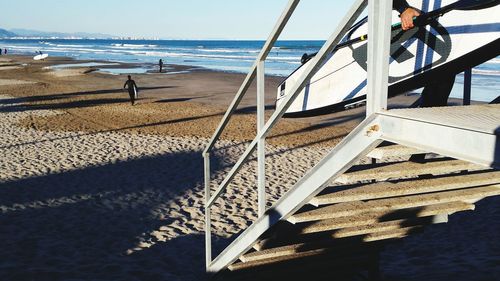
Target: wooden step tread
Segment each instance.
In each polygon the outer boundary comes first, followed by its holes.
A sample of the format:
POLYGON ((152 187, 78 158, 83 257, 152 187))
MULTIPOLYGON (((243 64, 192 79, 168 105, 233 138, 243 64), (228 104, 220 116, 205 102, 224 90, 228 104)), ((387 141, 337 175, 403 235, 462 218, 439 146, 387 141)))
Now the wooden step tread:
POLYGON ((346 258, 358 255, 360 253, 369 252, 380 247, 375 244, 368 244, 358 240, 340 243, 331 239, 329 240, 310 243, 302 243, 274 248, 262 251, 254 252, 244 255, 239 259, 247 266, 239 265, 239 269, 243 267, 252 267, 266 264, 279 262, 312 257, 322 255, 326 255, 346 258))
POLYGON ((441 216, 436 216, 420 218, 412 219, 407 219, 392 221, 377 223, 369 225, 341 229, 332 233, 332 238, 345 238, 355 236, 375 234, 375 233, 393 231, 398 230, 409 227, 420 226, 435 224, 444 223, 448 222, 446 214, 441 216))
POLYGON ((294 262, 292 261, 300 262, 301 267, 307 266, 313 264, 323 263, 327 262, 330 267, 347 266, 352 266, 355 264, 365 263, 373 260, 374 253, 380 249, 373 247, 365 247, 363 251, 357 251, 349 253, 349 255, 339 257, 335 252, 333 253, 329 252, 330 249, 323 249, 323 252, 307 252, 273 258, 264 259, 246 262, 237 262, 227 267, 231 271, 236 271, 256 268, 264 266, 275 265, 285 262, 294 262))
POLYGON ((474 210, 474 204, 462 202, 453 202, 448 203, 432 205, 419 208, 413 208, 401 210, 398 213, 393 210, 369 213, 358 215, 323 220, 307 224, 301 230, 300 234, 306 234, 315 233, 353 227, 369 225, 382 221, 386 221, 404 219, 433 216, 440 214, 446 214, 450 215, 458 212, 474 210))
POLYGON ((402 229, 393 230, 382 232, 373 233, 365 236, 362 241, 368 242, 372 242, 390 239, 394 239, 403 238, 408 236, 412 234, 420 233, 423 229, 423 227, 421 226, 413 226, 415 227, 400 228, 402 229))
POLYGON ((325 249, 329 248, 333 243, 333 241, 323 241, 317 242, 310 243, 301 243, 283 246, 271 248, 266 250, 258 251, 246 254, 240 257, 240 261, 247 262, 264 259, 273 258, 290 255, 294 255, 301 252, 305 253, 316 254, 325 252, 325 249))
POLYGON ((459 160, 445 160, 443 161, 433 161, 424 163, 406 162, 402 162, 391 164, 377 166, 373 168, 372 165, 367 165, 355 167, 353 171, 348 172, 338 177, 335 181, 344 184, 348 184, 372 180, 379 181, 394 179, 415 178, 422 175, 438 175, 449 174, 461 171, 467 171, 486 170, 487 168, 479 165, 459 160))
POLYGON ((313 198, 310 203, 316 206, 364 200, 368 200, 400 196, 426 193, 464 188, 485 185, 500 184, 500 171, 493 171, 485 173, 462 175, 428 179, 422 179, 410 181, 406 181, 395 183, 386 182, 382 183, 369 184, 347 190, 330 193, 313 198))
MULTIPOLYGON (((352 239, 344 243, 345 239, 339 240, 332 239, 321 242, 300 243, 291 245, 282 246, 254 252, 243 255, 240 259, 243 263, 250 264, 253 266, 258 265, 261 263, 270 263, 320 255, 328 253, 336 253, 341 254, 350 252, 367 247, 363 242, 371 241, 377 241, 402 237, 402 234, 408 234, 409 230, 421 227, 427 223, 424 221, 414 221, 413 225, 410 223, 396 229, 392 228, 381 229, 377 232, 376 226, 373 227, 375 231, 366 235, 361 240, 357 239, 354 243, 352 239)), ((443 221, 435 221, 437 223, 443 221)))
POLYGON ((337 204, 323 207, 313 210, 293 215, 287 221, 294 223, 322 220, 349 216, 353 216, 369 212, 379 212, 412 208, 423 207, 431 205, 461 201, 472 203, 490 196, 500 195, 500 185, 492 185, 481 187, 471 188, 449 191, 426 194, 390 198, 374 200, 365 202, 361 201, 350 202, 337 204))
POLYGON ((427 152, 423 151, 413 148, 405 146, 399 145, 388 145, 390 146, 385 146, 376 148, 370 152, 367 156, 368 157, 380 160, 387 158, 396 157, 402 157, 411 155, 416 154, 426 153, 427 152))
POLYGON ((429 225, 431 224, 446 223, 448 220, 448 214, 435 216, 400 220, 383 222, 376 222, 370 225, 340 229, 331 233, 327 236, 323 236, 322 241, 313 240, 305 242, 282 246, 277 246, 263 250, 250 253, 244 255, 240 258, 243 262, 247 262, 290 255, 294 255, 303 252, 307 252, 316 253, 316 251, 323 252, 328 248, 339 252, 344 250, 348 250, 353 247, 359 246, 359 239, 341 239, 344 238, 351 238, 355 236, 368 235, 380 232, 386 233, 404 228, 429 225))

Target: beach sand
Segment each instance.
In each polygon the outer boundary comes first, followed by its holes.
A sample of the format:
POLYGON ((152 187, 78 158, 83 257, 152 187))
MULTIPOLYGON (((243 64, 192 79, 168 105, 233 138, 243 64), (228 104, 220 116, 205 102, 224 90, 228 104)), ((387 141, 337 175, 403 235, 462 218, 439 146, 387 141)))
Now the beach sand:
MULTIPOLYGON (((133 75, 140 89, 138 106, 130 106, 127 93, 121 90, 126 77, 97 73, 91 68, 64 70, 52 70, 44 67, 73 62, 65 58, 53 58, 35 63, 30 58, 9 56, 12 62, 29 65, 0 72, 0 96, 0 149, 2 156, 0 163, 0 230, 1 246, 0 280, 204 280, 204 216, 203 163, 201 154, 245 75, 200 70, 184 74, 155 74, 133 75)), ((498 202, 494 197, 478 204, 475 213, 454 216, 447 225, 433 227, 422 234, 388 245, 382 255, 383 271, 388 280, 441 280, 450 274, 454 280, 489 280, 499 274, 500 251, 497 236, 500 232, 498 202)), ((361 108, 322 117, 283 120, 269 137, 267 149, 267 193, 270 205, 283 195, 297 180, 365 117, 361 108)), ((251 159, 236 177, 227 192, 215 204, 213 210, 213 239, 219 250, 256 219, 255 159, 251 159)), ((212 165, 214 189, 245 149, 246 143, 254 138, 256 129, 255 110, 255 88, 252 87, 216 148, 212 165)), ((275 88, 282 78, 270 77, 266 83, 266 116, 272 115, 275 88)), ((393 107, 409 105, 416 96, 402 96, 390 101, 393 107)), ((186 67, 172 65, 173 71, 185 71, 186 67)))

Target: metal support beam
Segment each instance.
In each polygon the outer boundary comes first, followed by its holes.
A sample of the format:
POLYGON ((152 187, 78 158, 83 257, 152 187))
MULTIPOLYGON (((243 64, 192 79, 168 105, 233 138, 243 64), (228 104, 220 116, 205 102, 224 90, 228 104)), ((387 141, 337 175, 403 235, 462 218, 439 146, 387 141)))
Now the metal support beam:
POLYGON ((470 105, 471 103, 471 91, 472 69, 468 69, 464 71, 464 90, 463 105, 470 105))
MULTIPOLYGON (((265 148, 265 137, 261 137, 258 141, 257 156, 258 161, 258 165, 257 169, 258 171, 257 179, 258 193, 258 211, 259 217, 263 215, 266 209, 266 192, 265 155, 266 155, 265 148)), ((257 134, 260 134, 265 124, 265 61, 259 61, 257 69, 257 134)))
POLYGON ((213 203, 227 187, 236 174, 241 168, 241 166, 255 150, 257 145, 258 140, 268 135, 272 129, 290 106, 305 86, 309 80, 316 72, 345 34, 361 14, 366 6, 367 0, 357 0, 337 28, 314 58, 312 62, 305 71, 291 91, 292 94, 286 97, 284 101, 267 122, 263 129, 251 143, 232 169, 231 169, 226 177, 215 192, 208 204, 212 205, 213 203))
POLYGON ((210 199, 211 187, 210 160, 210 154, 206 153, 208 154, 203 154, 204 160, 204 165, 205 175, 204 179, 205 187, 205 198, 206 202, 205 207, 205 242, 206 264, 206 268, 209 267, 212 260, 211 236, 211 208, 208 203, 209 197, 210 199))
POLYGON ((369 1, 368 6, 369 13, 368 17, 369 21, 368 42, 368 64, 367 93, 367 116, 381 111, 387 109, 388 87, 389 65, 391 30, 392 0, 384 1, 369 1))
POLYGON ((210 272, 218 272, 237 260, 241 254, 251 249, 256 240, 267 230, 278 221, 286 219, 321 191, 326 183, 343 173, 362 157, 374 148, 380 143, 380 133, 376 124, 378 124, 375 119, 372 117, 367 119, 355 129, 338 145, 310 171, 270 209, 261 217, 236 238, 212 263, 208 270, 210 272))

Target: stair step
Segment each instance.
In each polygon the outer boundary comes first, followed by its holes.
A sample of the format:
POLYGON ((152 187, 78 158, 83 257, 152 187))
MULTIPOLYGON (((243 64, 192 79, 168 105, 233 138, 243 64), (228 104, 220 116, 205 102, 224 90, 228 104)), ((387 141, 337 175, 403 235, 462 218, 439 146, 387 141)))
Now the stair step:
POLYGON ((366 235, 381 232, 386 232, 411 227, 442 223, 448 222, 448 214, 440 214, 435 216, 416 218, 404 219, 392 221, 380 222, 376 221, 369 225, 365 225, 340 229, 332 232, 324 236, 314 238, 306 242, 297 243, 292 240, 288 240, 291 245, 281 246, 272 246, 262 250, 246 254, 239 259, 245 262, 296 254, 300 252, 308 252, 326 248, 331 248, 335 247, 337 250, 347 248, 351 246, 359 244, 360 239, 352 240, 354 236, 366 235), (351 238, 347 240, 342 238, 351 238), (317 242, 319 240, 324 242, 317 242))
POLYGON ((409 156, 415 154, 417 154, 426 153, 426 152, 413 148, 400 145, 388 145, 390 146, 385 146, 376 148, 370 152, 367 156, 368 157, 380 160, 388 158, 409 156))
POLYGON ((308 234, 328 231, 345 228, 349 228, 370 225, 381 221, 385 221, 415 218, 433 216, 440 214, 446 214, 450 215, 457 212, 474 210, 475 206, 473 204, 462 202, 453 202, 449 203, 439 204, 417 208, 405 209, 395 213, 395 210, 390 210, 379 212, 336 218, 323 220, 311 223, 302 228, 300 234, 308 234))
POLYGON ((306 255, 322 253, 326 251, 328 245, 333 245, 333 241, 323 241, 323 243, 319 242, 307 243, 300 243, 291 245, 276 247, 260 251, 258 251, 246 254, 240 257, 240 260, 244 262, 249 262, 259 260, 279 257, 298 254, 299 253, 308 253, 304 255, 306 255))
POLYGON ((368 235, 363 238, 363 241, 368 242, 372 242, 390 239, 394 239, 403 238, 409 236, 409 235, 419 233, 423 231, 423 227, 421 226, 413 226, 415 227, 400 228, 402 229, 393 230, 382 232, 373 233, 368 235))
POLYGON ((332 237, 337 239, 340 238, 345 238, 354 236, 367 235, 378 233, 398 230, 409 227, 422 226, 426 225, 444 223, 448 222, 447 215, 437 215, 439 216, 428 217, 413 219, 408 219, 392 221, 377 223, 370 225, 348 228, 341 229, 332 233, 332 237))
POLYGON ((450 215, 458 212, 475 210, 474 204, 462 202, 447 203, 428 206, 421 208, 405 209, 397 211, 392 211, 365 213, 360 215, 344 217, 319 221, 300 225, 295 225, 295 229, 291 228, 280 235, 261 240, 253 246, 256 251, 277 247, 285 241, 294 244, 304 242, 304 240, 311 241, 316 240, 318 235, 325 238, 329 232, 336 231, 342 229, 368 226, 380 223, 399 220, 412 220, 420 218, 431 217, 441 215, 450 215), (313 233, 315 236, 308 235, 313 233))
POLYGON ((354 243, 350 242, 345 244, 339 243, 332 243, 333 239, 329 241, 311 243, 302 243, 293 245, 289 245, 243 255, 240 259, 242 263, 236 263, 229 267, 232 270, 237 270, 269 264, 299 259, 309 258, 317 256, 329 256, 330 258, 334 256, 338 257, 347 258, 352 257, 379 247, 374 244, 368 244, 360 242, 359 240, 354 243))
POLYGON ((371 165, 355 166, 353 171, 348 172, 338 177, 335 181, 344 184, 351 184, 359 182, 375 180, 376 181, 383 181, 393 179, 415 178, 422 175, 438 175, 449 174, 461 171, 468 171, 485 170, 486 168, 482 166, 459 160, 446 160, 444 161, 434 161, 422 163, 408 162, 401 162, 393 164, 382 165, 374 167, 371 165))
POLYGON ((424 179, 394 183, 387 182, 381 183, 369 184, 359 187, 318 196, 312 199, 310 203, 315 206, 348 202, 355 201, 376 199, 400 196, 426 193, 464 188, 474 186, 488 185, 500 183, 500 171, 494 171, 485 173, 462 175, 429 179, 424 179))
POLYGON ((500 195, 500 185, 489 186, 434 193, 419 195, 407 196, 374 200, 366 202, 360 201, 336 204, 293 215, 287 221, 294 223, 322 220, 348 216, 352 216, 370 212, 379 212, 421 207, 443 203, 448 203, 456 201, 462 201, 472 203, 489 196, 500 195))
POLYGON ((421 218, 410 220, 405 220, 380 223, 361 228, 353 228, 341 230, 338 236, 334 233, 329 240, 308 242, 276 247, 246 254, 240 257, 240 260, 245 263, 253 263, 261 261, 275 262, 307 257, 328 253, 350 251, 355 248, 362 247, 363 242, 374 241, 378 241, 387 239, 398 238, 409 233, 409 230, 422 227, 429 224, 436 223, 444 223, 448 221, 441 218, 444 217, 431 218, 421 218), (347 238, 360 235, 366 235, 360 239, 362 240, 342 239, 337 238, 347 238))

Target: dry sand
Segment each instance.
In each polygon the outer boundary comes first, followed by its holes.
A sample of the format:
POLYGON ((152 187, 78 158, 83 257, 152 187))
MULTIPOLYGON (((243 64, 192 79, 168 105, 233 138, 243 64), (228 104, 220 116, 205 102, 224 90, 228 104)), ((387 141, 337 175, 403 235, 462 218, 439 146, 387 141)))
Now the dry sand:
MULTIPOLYGON (((33 62, 28 58, 8 56, 19 63, 30 63, 25 68, 0 72, 1 79, 30 81, 37 84, 0 85, 0 153, 0 227, 1 248, 0 280, 204 280, 203 166, 201 153, 243 79, 242 75, 201 71, 176 75, 151 74, 134 76, 142 89, 139 105, 132 107, 128 104, 127 94, 121 91, 125 77, 95 73, 73 76, 55 76, 43 67, 58 63, 68 63, 68 59, 54 58, 41 62, 33 62)), ((478 205, 476 213, 459 215, 448 224, 392 245, 382 254, 383 270, 390 280, 443 280, 448 273, 456 280, 487 280, 498 275, 500 249, 498 244, 499 222, 498 200, 490 199, 478 205), (483 235, 486 239, 478 241, 476 235, 483 235)), ((269 140, 267 164, 268 196, 271 205, 363 118, 362 109, 318 118, 282 121, 269 140)), ((256 218, 255 160, 242 169, 225 195, 214 204, 213 237, 220 249, 256 218)), ((219 143, 212 163, 213 181, 219 182, 246 148, 244 143, 255 136, 254 93, 244 100, 239 112, 219 143)), ((268 115, 272 113, 273 91, 280 78, 270 78, 268 84, 268 115)), ((392 101, 393 107, 410 103, 414 97, 402 97, 392 101)), ((186 68, 175 67, 179 72, 186 68)))

